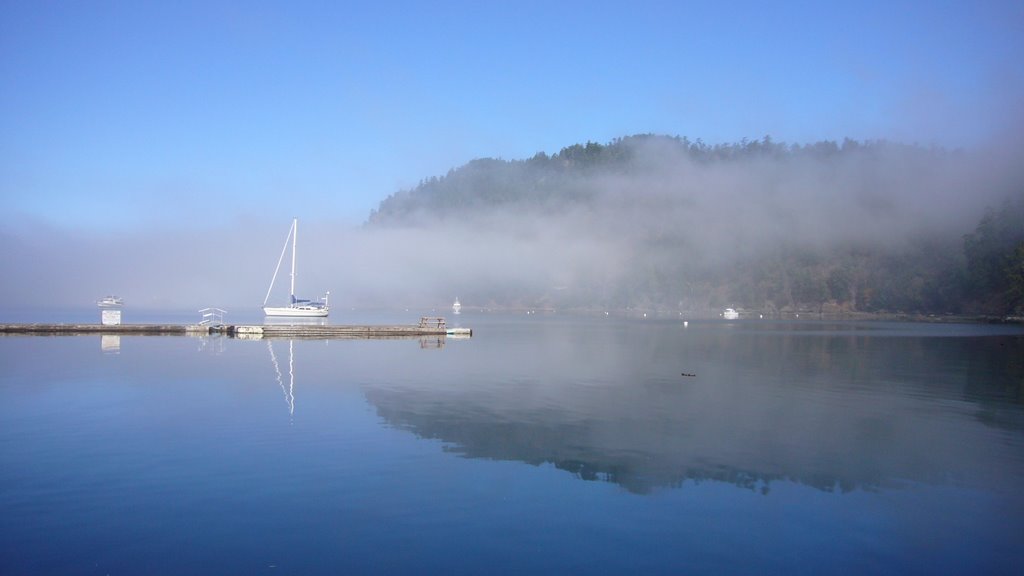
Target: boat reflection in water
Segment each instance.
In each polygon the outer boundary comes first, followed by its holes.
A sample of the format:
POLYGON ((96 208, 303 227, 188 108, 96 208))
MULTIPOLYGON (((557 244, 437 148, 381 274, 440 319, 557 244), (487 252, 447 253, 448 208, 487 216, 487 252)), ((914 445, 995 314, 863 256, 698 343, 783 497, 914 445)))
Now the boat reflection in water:
POLYGON ((268 339, 267 344, 272 364, 274 368, 277 382, 281 389, 289 411, 289 416, 294 415, 295 406, 294 367, 294 340, 288 340, 288 361, 287 365, 288 373, 288 383, 286 387, 277 358, 274 351, 273 340, 268 339))

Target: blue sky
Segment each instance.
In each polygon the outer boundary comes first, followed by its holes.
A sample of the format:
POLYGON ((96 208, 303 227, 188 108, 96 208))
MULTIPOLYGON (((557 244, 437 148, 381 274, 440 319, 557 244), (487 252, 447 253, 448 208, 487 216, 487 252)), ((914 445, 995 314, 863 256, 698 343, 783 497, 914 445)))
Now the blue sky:
POLYGON ((1020 124, 1024 102, 1024 4, 1017 2, 643 2, 377 2, 363 6, 340 2, 58 2, 0 2, 0 193, 4 200, 4 224, 36 222, 59 228, 114 232, 155 226, 169 228, 271 219, 285 229, 291 215, 324 223, 359 224, 387 195, 480 157, 523 158, 578 143, 641 133, 679 135, 715 144, 770 136, 789 143, 882 139, 957 147, 980 147, 1020 124))

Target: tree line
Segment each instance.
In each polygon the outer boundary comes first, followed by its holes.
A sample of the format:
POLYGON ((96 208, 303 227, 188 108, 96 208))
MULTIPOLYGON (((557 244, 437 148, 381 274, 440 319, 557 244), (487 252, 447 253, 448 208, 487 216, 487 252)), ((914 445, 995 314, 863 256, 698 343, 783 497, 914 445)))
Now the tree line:
MULTIPOLYGON (((789 188, 815 174, 811 191, 800 198, 815 198, 817 185, 822 193, 853 171, 860 180, 842 193, 857 198, 851 203, 883 218, 899 204, 902 187, 912 187, 916 172, 902 179, 895 175, 878 184, 872 174, 906 165, 922 166, 922 172, 958 161, 963 152, 887 142, 826 141, 803 145, 779 143, 770 138, 713 145, 683 137, 637 135, 602 143, 573 144, 552 155, 541 153, 525 160, 477 159, 387 197, 370 215, 366 227, 437 227, 487 214, 512 214, 527 218, 546 218, 573 213, 592 214, 606 234, 616 234, 632 253, 622 269, 610 274, 583 267, 573 275, 570 287, 524 289, 512 293, 491 288, 475 296, 496 305, 548 306, 562 308, 639 308, 671 311, 716 309, 725 306, 772 312, 796 311, 940 314, 1021 315, 1024 311, 1024 183, 1015 183, 1000 203, 990 206, 974 227, 922 230, 891 243, 822 236, 821 241, 752 238, 753 248, 703 264, 694 254, 711 251, 693 231, 693 218, 686 229, 666 214, 705 204, 734 170, 759 174, 744 181, 755 189, 736 198, 770 208, 772 194, 784 199, 789 188), (601 214, 644 210, 643 226, 622 224, 601 214)), ((799 204, 786 199, 785 209, 799 209, 799 204)), ((913 221, 913 205, 904 216, 913 221)))

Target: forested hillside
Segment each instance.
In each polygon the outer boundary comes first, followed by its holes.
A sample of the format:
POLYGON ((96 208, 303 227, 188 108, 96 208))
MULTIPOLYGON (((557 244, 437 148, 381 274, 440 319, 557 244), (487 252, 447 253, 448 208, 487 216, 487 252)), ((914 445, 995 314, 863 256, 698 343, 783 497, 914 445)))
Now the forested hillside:
POLYGON ((368 229, 418 231, 427 239, 442 239, 447 234, 469 239, 452 258, 465 258, 467 272, 479 264, 480 276, 463 275, 464 300, 482 305, 593 309, 640 309, 666 312, 709 311, 728 306, 768 314, 805 311, 842 313, 865 312, 1020 314, 1024 305, 1024 186, 1005 175, 985 169, 977 154, 881 142, 821 142, 808 145, 788 145, 765 139, 713 146, 683 138, 647 135, 623 138, 604 145, 590 142, 523 160, 479 159, 385 199, 369 217, 368 229))

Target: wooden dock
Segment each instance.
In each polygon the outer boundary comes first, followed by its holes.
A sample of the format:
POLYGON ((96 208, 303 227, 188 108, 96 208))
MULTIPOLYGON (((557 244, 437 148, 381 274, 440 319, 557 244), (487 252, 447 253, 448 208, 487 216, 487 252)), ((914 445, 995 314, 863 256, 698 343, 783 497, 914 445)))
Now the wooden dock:
POLYGON ((30 324, 0 324, 0 334, 53 335, 115 334, 116 335, 182 335, 193 332, 200 333, 211 333, 210 326, 170 325, 132 324, 109 325, 97 324, 56 324, 32 323, 30 324))
POLYGON ((446 328, 424 327, 413 325, 276 325, 226 326, 221 331, 227 335, 240 338, 280 338, 303 339, 349 339, 394 338, 428 336, 447 336, 446 328))
POLYGON ((185 325, 127 324, 113 325, 91 324, 0 324, 0 334, 43 335, 87 335, 91 334, 108 335, 218 335, 249 339, 273 338, 308 339, 349 339, 400 338, 426 336, 472 336, 472 330, 463 328, 449 329, 442 323, 422 323, 418 325, 304 325, 300 324, 248 325, 185 325))

